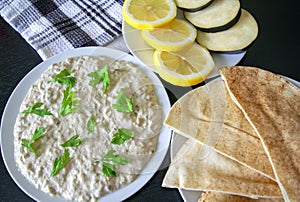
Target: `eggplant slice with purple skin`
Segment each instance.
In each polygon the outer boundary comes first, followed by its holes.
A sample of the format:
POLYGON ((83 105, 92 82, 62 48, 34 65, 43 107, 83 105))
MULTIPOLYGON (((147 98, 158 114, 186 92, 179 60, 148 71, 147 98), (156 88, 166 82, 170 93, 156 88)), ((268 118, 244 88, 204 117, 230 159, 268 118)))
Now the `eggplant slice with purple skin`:
POLYGON ((198 29, 197 32, 197 36, 196 41, 200 44, 208 49, 208 50, 216 52, 233 53, 237 53, 245 50, 254 42, 258 35, 258 25, 255 19, 249 12, 244 9, 241 9, 241 15, 237 23, 230 28, 226 30, 218 32, 211 33, 202 31, 198 29))
POLYGON ((215 0, 175 0, 177 7, 185 11, 194 12, 198 11, 207 7, 215 0))
POLYGON ((196 12, 189 12, 185 11, 184 13, 184 17, 192 24, 199 29, 206 32, 217 32, 225 30, 231 27, 239 20, 240 16, 241 5, 239 0, 214 0, 209 6, 204 9, 201 10, 196 12))

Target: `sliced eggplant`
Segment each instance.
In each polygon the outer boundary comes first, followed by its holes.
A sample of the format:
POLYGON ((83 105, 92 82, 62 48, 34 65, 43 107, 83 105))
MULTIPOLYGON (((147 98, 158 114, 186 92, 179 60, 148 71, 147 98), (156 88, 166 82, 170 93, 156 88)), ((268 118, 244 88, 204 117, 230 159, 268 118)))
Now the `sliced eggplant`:
POLYGON ((258 35, 258 25, 255 19, 249 12, 244 9, 241 9, 241 14, 240 18, 237 23, 230 28, 226 30, 219 32, 212 33, 206 32, 200 31, 202 30, 197 30, 197 36, 196 40, 197 42, 211 51, 221 52, 236 53, 245 50, 254 42, 258 35))
POLYGON ((196 12, 189 12, 185 11, 184 13, 184 17, 196 27, 201 30, 207 32, 216 32, 225 30, 231 27, 232 26, 239 20, 240 14, 241 5, 239 0, 214 0, 209 6, 204 9, 201 10, 196 12))
POLYGON ((191 12, 195 12, 205 8, 209 6, 214 0, 175 0, 177 7, 183 10, 191 12))

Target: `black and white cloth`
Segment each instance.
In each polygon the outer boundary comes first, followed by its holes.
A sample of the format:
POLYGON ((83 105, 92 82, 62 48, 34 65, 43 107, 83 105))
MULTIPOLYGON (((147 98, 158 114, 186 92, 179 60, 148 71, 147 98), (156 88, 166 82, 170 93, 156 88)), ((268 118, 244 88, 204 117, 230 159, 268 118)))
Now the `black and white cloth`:
POLYGON ((44 60, 54 55, 69 49, 86 46, 105 46, 119 37, 122 33, 122 16, 121 12, 122 6, 124 0, 0 0, 0 14, 37 52, 44 60))

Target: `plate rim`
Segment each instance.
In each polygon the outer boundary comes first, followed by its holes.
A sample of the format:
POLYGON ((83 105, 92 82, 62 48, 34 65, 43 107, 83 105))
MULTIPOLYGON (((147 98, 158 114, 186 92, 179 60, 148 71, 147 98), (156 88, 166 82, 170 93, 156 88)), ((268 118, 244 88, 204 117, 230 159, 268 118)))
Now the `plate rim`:
MULTIPOLYGON (((33 67, 19 82, 15 87, 8 100, 4 108, 2 116, 0 132, 0 144, 3 161, 6 169, 13 180, 22 191, 31 198, 35 200, 44 200, 61 202, 66 200, 62 198, 53 196, 38 189, 21 174, 15 162, 14 152, 12 154, 8 154, 8 149, 12 147, 14 151, 14 134, 9 140, 5 134, 14 130, 14 126, 17 115, 19 112, 19 108, 31 85, 40 77, 43 72, 47 70, 50 65, 54 63, 66 60, 68 58, 82 56, 106 56, 115 59, 123 59, 131 62, 137 65, 151 80, 156 88, 156 92, 163 110, 163 119, 166 115, 171 106, 170 101, 165 88, 157 76, 133 56, 125 52, 107 47, 90 46, 71 49, 62 53, 55 55, 33 67), (11 108, 16 105, 13 115, 9 115, 11 108), (3 144, 8 141, 13 144, 9 146, 3 144), (6 125, 9 123, 13 123, 10 125, 6 125)), ((139 174, 135 180, 129 184, 108 194, 98 199, 98 202, 117 200, 124 200, 134 194, 144 186, 159 169, 159 168, 166 156, 169 147, 172 134, 170 130, 163 125, 159 135, 157 150, 144 169, 144 173, 139 174)))

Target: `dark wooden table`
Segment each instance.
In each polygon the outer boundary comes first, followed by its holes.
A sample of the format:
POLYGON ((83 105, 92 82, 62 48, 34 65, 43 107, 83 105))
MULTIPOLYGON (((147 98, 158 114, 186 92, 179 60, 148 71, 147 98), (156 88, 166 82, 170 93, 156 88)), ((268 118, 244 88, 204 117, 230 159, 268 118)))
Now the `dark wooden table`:
MULTIPOLYGON (((251 12, 258 22, 260 31, 257 39, 247 52, 245 56, 239 64, 240 65, 256 66, 294 79, 300 81, 300 58, 298 62, 300 42, 300 32, 298 26, 299 25, 300 1, 295 1, 263 0, 241 0, 242 7, 251 12)), ((8 98, 20 80, 33 68, 42 61, 38 55, 26 41, 11 27, 0 17, 0 109, 1 117, 8 98)), ((182 201, 182 198, 176 189, 167 189, 161 187, 161 183, 167 168, 159 170, 147 184, 138 192, 128 199, 128 201, 182 201)), ((29 197, 20 190, 9 175, 5 167, 1 155, 0 162, 0 202, 17 201, 33 201, 29 197)))

